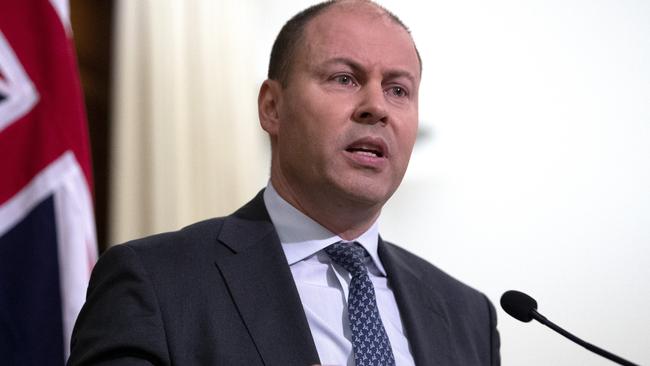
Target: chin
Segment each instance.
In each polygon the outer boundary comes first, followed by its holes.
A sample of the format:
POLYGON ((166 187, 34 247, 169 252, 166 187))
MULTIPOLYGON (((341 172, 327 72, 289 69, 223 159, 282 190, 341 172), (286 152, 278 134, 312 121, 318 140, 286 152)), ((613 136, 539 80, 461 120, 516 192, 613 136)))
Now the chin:
POLYGON ((382 206, 390 197, 394 191, 384 187, 378 187, 371 184, 356 184, 352 185, 347 185, 339 188, 349 202, 354 202, 354 203, 366 206, 382 206))

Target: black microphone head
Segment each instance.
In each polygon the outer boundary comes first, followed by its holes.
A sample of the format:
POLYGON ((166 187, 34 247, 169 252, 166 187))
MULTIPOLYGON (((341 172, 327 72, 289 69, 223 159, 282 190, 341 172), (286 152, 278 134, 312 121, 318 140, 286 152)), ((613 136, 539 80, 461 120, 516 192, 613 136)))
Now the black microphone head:
POLYGON ((530 322, 533 318, 533 310, 537 310, 537 303, 533 298, 522 292, 510 290, 504 293, 500 299, 500 303, 505 312, 513 317, 523 322, 530 322))

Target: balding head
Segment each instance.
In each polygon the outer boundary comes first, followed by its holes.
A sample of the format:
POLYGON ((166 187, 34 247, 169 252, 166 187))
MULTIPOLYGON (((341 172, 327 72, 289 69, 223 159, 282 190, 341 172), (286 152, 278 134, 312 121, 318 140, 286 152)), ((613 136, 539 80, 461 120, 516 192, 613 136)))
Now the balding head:
MULTIPOLYGON (((360 11, 371 14, 374 13, 378 16, 383 16, 394 22, 407 32, 410 33, 408 28, 396 15, 372 1, 366 0, 331 0, 319 3, 304 10, 292 17, 282 28, 277 36, 272 48, 267 76, 269 79, 279 81, 283 87, 287 85, 292 68, 295 61, 296 51, 303 46, 305 30, 310 22, 315 18, 327 11, 335 7, 351 12, 360 11)), ((422 68, 422 62, 418 51, 414 43, 414 47, 420 64, 420 72, 422 68)))

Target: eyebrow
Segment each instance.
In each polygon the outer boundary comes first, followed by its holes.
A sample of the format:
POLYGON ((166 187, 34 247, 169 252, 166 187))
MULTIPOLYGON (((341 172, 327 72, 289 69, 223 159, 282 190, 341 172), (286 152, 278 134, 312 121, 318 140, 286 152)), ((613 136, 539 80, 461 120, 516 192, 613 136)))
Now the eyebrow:
MULTIPOLYGON (((348 66, 357 72, 364 70, 363 66, 359 63, 352 59, 344 57, 336 57, 327 60, 321 64, 321 67, 327 66, 335 64, 343 64, 348 66)), ((392 69, 385 72, 384 76, 389 79, 404 77, 410 80, 414 84, 416 84, 416 80, 415 76, 411 73, 405 70, 397 69, 392 69)))

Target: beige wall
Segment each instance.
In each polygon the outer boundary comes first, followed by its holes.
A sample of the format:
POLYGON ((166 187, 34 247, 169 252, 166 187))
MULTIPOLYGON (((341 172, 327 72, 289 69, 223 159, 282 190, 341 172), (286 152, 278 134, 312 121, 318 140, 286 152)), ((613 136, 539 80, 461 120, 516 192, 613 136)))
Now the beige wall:
POLYGON ((114 123, 115 134, 113 140, 111 230, 109 242, 113 244, 152 233, 174 230, 201 219, 230 213, 253 195, 266 183, 269 158, 265 138, 258 126, 256 104, 258 83, 252 72, 256 52, 250 47, 252 34, 242 20, 249 11, 245 2, 157 1, 123 1, 118 3, 116 20, 117 37, 115 66, 114 123))

